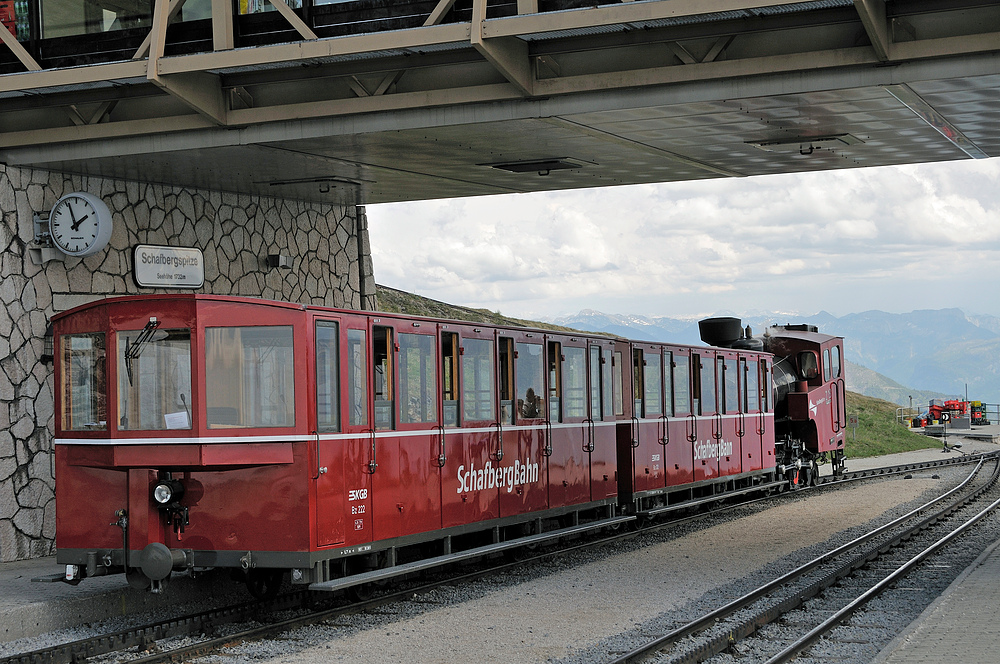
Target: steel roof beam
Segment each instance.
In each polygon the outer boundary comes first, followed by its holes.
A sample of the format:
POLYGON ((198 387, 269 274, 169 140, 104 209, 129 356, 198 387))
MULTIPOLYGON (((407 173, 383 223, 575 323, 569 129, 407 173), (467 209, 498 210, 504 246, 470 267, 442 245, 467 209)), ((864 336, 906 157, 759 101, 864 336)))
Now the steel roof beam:
POLYGON ((474 48, 488 61, 511 83, 526 96, 533 96, 534 73, 529 59, 527 43, 517 37, 512 36, 486 39, 484 33, 486 22, 487 0, 473 0, 471 42, 474 48))
POLYGON ((878 58, 884 62, 891 59, 891 37, 889 32, 885 4, 884 0, 854 0, 854 4, 867 34, 878 58))
POLYGON ((221 83, 218 76, 201 72, 194 72, 178 75, 162 76, 157 68, 164 52, 166 39, 166 31, 170 18, 170 9, 173 4, 180 4, 184 0, 155 0, 149 50, 150 54, 147 63, 147 80, 169 93, 201 115, 220 125, 226 125, 228 105, 222 92, 221 83))
POLYGON ((34 71, 42 70, 42 68, 19 42, 14 34, 5 26, 0 26, 0 41, 7 45, 20 62, 29 70, 34 71))

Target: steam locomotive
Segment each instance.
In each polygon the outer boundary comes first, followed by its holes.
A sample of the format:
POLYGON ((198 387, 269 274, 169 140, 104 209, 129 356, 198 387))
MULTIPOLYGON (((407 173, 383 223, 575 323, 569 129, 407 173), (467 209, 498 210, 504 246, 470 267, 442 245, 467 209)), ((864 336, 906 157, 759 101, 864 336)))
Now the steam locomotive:
POLYGON ((824 459, 843 472, 845 431, 843 340, 800 324, 772 327, 756 338, 734 318, 702 320, 703 346, 636 341, 578 332, 562 332, 337 309, 196 293, 103 299, 54 316, 56 440, 57 562, 66 566, 65 581, 122 572, 133 586, 159 592, 176 572, 230 567, 257 597, 272 594, 285 578, 316 590, 339 590, 446 563, 648 518, 742 493, 784 490, 813 482, 824 459))

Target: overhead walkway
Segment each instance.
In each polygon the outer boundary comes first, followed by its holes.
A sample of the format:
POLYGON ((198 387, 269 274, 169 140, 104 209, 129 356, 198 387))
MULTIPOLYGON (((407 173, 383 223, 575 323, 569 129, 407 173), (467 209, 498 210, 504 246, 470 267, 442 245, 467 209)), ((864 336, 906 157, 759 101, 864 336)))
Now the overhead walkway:
POLYGON ((607 0, 434 0, 410 2, 291 0, 157 0, 146 14, 119 0, 94 0, 99 11, 59 17, 54 8, 92 5, 54 0, 18 0, 22 11, 0 38, 0 161, 15 166, 320 201, 362 203, 904 164, 1000 155, 1000 5, 982 0, 653 0, 622 2, 607 0))

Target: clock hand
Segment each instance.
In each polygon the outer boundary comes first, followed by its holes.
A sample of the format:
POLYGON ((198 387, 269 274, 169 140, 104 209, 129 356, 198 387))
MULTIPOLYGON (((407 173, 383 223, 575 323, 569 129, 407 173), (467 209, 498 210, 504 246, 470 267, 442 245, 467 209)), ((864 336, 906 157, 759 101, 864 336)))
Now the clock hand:
POLYGON ((79 229, 80 225, 89 217, 89 213, 80 219, 75 221, 75 223, 71 224, 71 230, 75 231, 79 229))

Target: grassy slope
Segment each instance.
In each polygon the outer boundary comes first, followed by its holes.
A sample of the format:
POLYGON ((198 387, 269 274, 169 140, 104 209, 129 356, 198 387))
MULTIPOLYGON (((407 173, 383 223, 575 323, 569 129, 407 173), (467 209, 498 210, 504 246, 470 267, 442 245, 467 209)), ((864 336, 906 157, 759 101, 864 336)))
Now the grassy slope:
POLYGON ((846 450, 848 458, 867 457, 941 446, 941 441, 909 431, 906 427, 897 423, 895 417, 897 404, 847 391, 847 415, 858 415, 857 441, 852 428, 848 427, 847 433, 846 450))
MULTIPOLYGON (((896 404, 848 391, 847 396, 847 409, 849 414, 857 414, 859 418, 856 442, 853 431, 849 427, 846 446, 847 457, 866 457, 940 446, 940 442, 922 435, 911 432, 904 426, 897 424, 895 418, 896 404)), ((377 295, 380 311, 467 321, 568 331, 570 329, 537 322, 510 318, 485 309, 473 309, 452 305, 394 289, 378 286, 377 295)))

